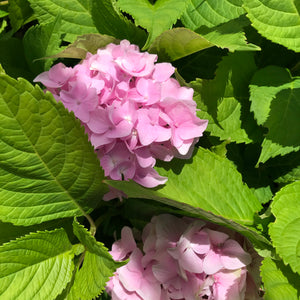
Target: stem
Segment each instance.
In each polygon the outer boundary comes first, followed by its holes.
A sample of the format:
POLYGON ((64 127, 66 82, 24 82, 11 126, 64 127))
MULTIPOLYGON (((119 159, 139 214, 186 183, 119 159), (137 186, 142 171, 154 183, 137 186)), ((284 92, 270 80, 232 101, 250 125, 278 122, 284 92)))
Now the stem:
POLYGON ((95 223, 92 218, 88 214, 84 213, 85 218, 86 217, 90 224, 90 230, 89 230, 91 235, 94 236, 95 236, 97 227, 96 227, 95 223))
POLYGON ((7 5, 8 4, 8 0, 4 1, 2 1, 1 0, 0 5, 7 5))

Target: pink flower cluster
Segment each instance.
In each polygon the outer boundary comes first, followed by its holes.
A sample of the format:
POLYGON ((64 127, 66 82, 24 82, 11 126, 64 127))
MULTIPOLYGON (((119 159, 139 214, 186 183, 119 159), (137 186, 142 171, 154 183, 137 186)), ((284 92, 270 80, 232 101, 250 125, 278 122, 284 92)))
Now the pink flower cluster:
POLYGON ((76 117, 81 120, 92 144, 97 151, 102 166, 107 176, 114 180, 127 180, 132 179, 145 187, 153 187, 166 182, 166 178, 159 175, 153 168, 157 159, 169 161, 175 156, 182 157, 187 157, 193 145, 206 129, 207 121, 199 119, 196 115, 196 104, 193 100, 193 88, 181 87, 177 81, 171 77, 174 72, 174 67, 169 63, 155 63, 158 56, 144 52, 140 52, 138 47, 130 44, 127 40, 122 40, 120 45, 110 44, 103 49, 99 49, 95 55, 88 53, 86 59, 73 68, 67 67, 61 63, 53 66, 49 71, 42 73, 35 78, 34 82, 42 82, 58 101, 62 102, 69 111, 73 111, 76 117))
POLYGON ((130 227, 123 227, 120 239, 113 244, 111 254, 115 260, 122 261, 129 258, 129 262, 118 269, 108 283, 106 289, 111 296, 113 300, 172 300, 178 299, 193 300, 197 299, 228 300, 259 299, 258 290, 252 278, 247 271, 247 265, 249 266, 252 260, 251 255, 244 250, 241 245, 228 234, 218 230, 219 226, 210 226, 202 221, 188 218, 179 218, 168 214, 152 217, 151 222, 147 224, 142 233, 143 253, 137 246, 130 227))

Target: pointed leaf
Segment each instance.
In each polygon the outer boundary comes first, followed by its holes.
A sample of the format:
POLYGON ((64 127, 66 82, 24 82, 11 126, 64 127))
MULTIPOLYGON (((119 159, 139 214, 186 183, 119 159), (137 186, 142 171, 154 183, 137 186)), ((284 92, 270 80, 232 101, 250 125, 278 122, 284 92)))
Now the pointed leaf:
POLYGON ((2 299, 10 300, 27 299, 37 300, 40 299, 55 299, 58 294, 62 291, 71 279, 72 273, 74 267, 73 260, 74 254, 66 233, 63 229, 58 229, 53 231, 32 233, 3 245, 0 248, 0 294, 2 299))
POLYGON ((38 25, 30 27, 26 32, 23 39, 24 50, 26 59, 28 64, 31 68, 34 73, 38 74, 49 69, 52 64, 53 59, 44 59, 36 61, 34 60, 38 59, 53 55, 60 51, 60 45, 62 41, 61 34, 59 30, 61 22, 60 15, 52 22, 48 23, 44 25, 38 25))
POLYGON ((211 28, 205 27, 207 26, 202 26, 194 31, 198 33, 210 42, 221 48, 227 48, 230 52, 239 51, 259 51, 260 47, 254 44, 248 43, 244 32, 243 28, 251 24, 246 17, 242 16, 240 18, 234 19, 222 24, 216 26, 211 28))
POLYGON ((91 54, 96 54, 98 49, 104 47, 110 43, 119 43, 119 40, 115 39, 114 37, 102 34, 87 34, 77 37, 77 38, 72 44, 68 45, 68 47, 62 51, 56 54, 51 56, 51 58, 66 58, 85 59, 88 52, 93 53, 91 54))
POLYGON ((274 261, 270 258, 266 257, 264 260, 261 267, 261 274, 264 285, 265 291, 264 300, 280 300, 285 299, 294 300, 298 300, 299 298, 298 296, 300 292, 298 283, 300 279, 298 275, 292 272, 289 267, 285 266, 282 262, 274 261))
POLYGON ((181 20, 185 26, 193 30, 194 30, 204 25, 210 28, 237 18, 243 14, 245 14, 245 10, 242 8, 243 0, 205 0, 207 1, 199 0, 191 0, 191 2, 186 10, 182 15, 181 20))
POLYGON ((268 128, 268 132, 262 145, 262 151, 258 163, 267 161, 268 159, 277 155, 284 155, 293 151, 298 151, 300 148, 300 140, 299 135, 300 123, 299 119, 300 109, 300 78, 292 78, 288 70, 277 66, 269 66, 256 72, 251 81, 250 90, 251 111, 253 111, 258 124, 262 125, 268 128), (289 134, 285 134, 288 127, 289 129, 289 134))
POLYGON ((300 181, 287 185, 280 190, 274 197, 271 207, 272 212, 276 218, 275 222, 270 225, 270 235, 277 252, 282 258, 285 264, 289 264, 293 271, 300 273, 300 210, 299 206, 300 194, 300 181))
POLYGON ((278 156, 283 156, 292 152, 298 151, 300 150, 300 146, 296 147, 290 146, 283 146, 279 144, 273 142, 267 138, 266 137, 263 141, 262 145, 262 150, 260 155, 256 166, 257 166, 261 163, 264 163, 271 158, 278 156))
POLYGON ((218 66, 214 80, 198 80, 192 83, 192 87, 196 90, 195 99, 201 111, 198 112, 198 116, 204 119, 208 117, 209 121, 207 130, 214 136, 218 137, 222 140, 226 140, 241 143, 250 143, 252 140, 249 135, 257 137, 252 133, 259 134, 259 130, 247 109, 249 104, 248 99, 248 85, 253 74, 256 69, 253 54, 249 52, 237 52, 224 57, 218 66))
POLYGON ((89 0, 66 0, 62 1, 50 0, 28 0, 40 24, 45 24, 53 21, 57 15, 61 14, 61 25, 60 30, 62 34, 66 34, 64 39, 69 42, 73 42, 76 38, 79 35, 91 33, 97 33, 97 30, 92 20, 90 2, 89 0))
POLYGON ((12 27, 14 32, 18 31, 23 25, 34 19, 33 15, 33 11, 30 6, 28 1, 26 0, 9 0, 9 8, 8 8, 10 23, 12 27))
POLYGON ((160 61, 172 61, 213 46, 213 44, 207 41, 207 40, 196 33, 186 28, 176 28, 166 31, 156 38, 149 48, 147 52, 158 54, 160 61))
POLYGON ((84 261, 82 266, 77 273, 75 279, 73 286, 67 299, 79 299, 91 300, 100 295, 105 287, 106 283, 116 270, 117 268, 122 266, 125 262, 115 262, 102 243, 96 241, 94 237, 81 225, 74 220, 73 225, 74 233, 85 247, 87 251, 85 254, 84 261))
POLYGON ((54 219, 82 215, 96 205, 105 191, 105 187, 102 183, 103 173, 93 149, 79 121, 75 120, 74 115, 68 112, 61 103, 57 103, 50 93, 45 94, 38 86, 34 87, 23 79, 15 80, 6 75, 0 75, 0 219, 5 222, 11 222, 18 225, 31 225, 54 219))
POLYGON ((188 5, 190 0, 157 0, 153 5, 147 0, 118 0, 117 4, 120 9, 133 16, 136 25, 144 28, 148 31, 149 35, 146 43, 144 48, 148 48, 155 38, 159 36, 163 31, 171 29, 172 26, 176 21, 182 14, 188 5))
POLYGON ((256 28, 261 35, 274 42, 282 45, 296 52, 300 51, 300 26, 299 3, 297 8, 297 1, 289 0, 281 1, 259 0, 244 0, 244 7, 248 13, 247 16, 252 21, 252 26, 256 28))

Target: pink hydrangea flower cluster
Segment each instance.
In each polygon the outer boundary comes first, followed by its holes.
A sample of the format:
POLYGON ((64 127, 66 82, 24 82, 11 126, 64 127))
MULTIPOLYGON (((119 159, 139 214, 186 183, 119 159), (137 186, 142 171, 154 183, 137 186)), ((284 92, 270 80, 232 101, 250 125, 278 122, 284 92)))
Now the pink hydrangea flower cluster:
POLYGON ((147 224, 142 233, 143 253, 137 246, 130 227, 124 227, 121 232, 121 239, 113 243, 111 254, 115 260, 122 261, 129 258, 129 262, 118 269, 108 283, 106 289, 111 296, 113 300, 171 300, 175 299, 186 300, 204 299, 215 300, 234 300, 259 299, 258 290, 252 278, 246 269, 252 261, 252 256, 244 250, 239 242, 223 231, 219 231, 220 226, 210 226, 203 221, 187 218, 179 218, 168 214, 152 217, 151 222, 147 224))
POLYGON ((49 71, 42 73, 35 78, 34 82, 42 82, 58 101, 62 102, 69 111, 73 111, 76 117, 81 120, 92 144, 97 151, 102 166, 107 176, 114 180, 127 180, 132 179, 146 187, 152 187, 165 183, 167 179, 159 175, 153 168, 157 159, 169 161, 175 156, 182 157, 188 156, 192 146, 202 134, 207 125, 207 121, 199 119, 196 115, 196 104, 193 100, 193 88, 181 87, 177 81, 171 77, 174 72, 174 67, 169 63, 156 63, 157 55, 141 52, 137 46, 131 44, 126 40, 122 40, 119 45, 109 44, 104 49, 99 49, 95 55, 88 53, 86 59, 74 67, 67 67, 61 63, 53 66, 49 71))

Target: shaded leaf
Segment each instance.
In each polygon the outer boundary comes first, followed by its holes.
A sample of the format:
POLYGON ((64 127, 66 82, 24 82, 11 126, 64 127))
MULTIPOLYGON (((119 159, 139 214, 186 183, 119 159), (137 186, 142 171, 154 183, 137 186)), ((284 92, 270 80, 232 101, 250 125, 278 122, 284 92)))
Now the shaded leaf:
POLYGON ((250 143, 260 132, 249 112, 248 93, 248 85, 253 74, 256 68, 252 52, 237 52, 224 57, 218 66, 214 80, 199 80, 191 83, 196 93, 195 100, 201 110, 197 113, 200 118, 209 120, 207 129, 213 136, 217 136, 222 140, 226 140, 239 143, 250 143))
POLYGON ((117 7, 118 2, 115 0, 100 0, 102 1, 95 0, 91 0, 92 6, 92 15, 94 23, 99 33, 113 36, 118 39, 128 39, 129 41, 142 47, 146 40, 146 33, 140 28, 136 27, 133 23, 123 16, 117 7))
POLYGON ((30 6, 28 1, 26 0, 9 0, 9 6, 8 8, 10 23, 14 32, 18 31, 23 25, 33 20, 34 20, 33 11, 30 6))
POLYGON ((106 35, 102 34, 88 34, 77 37, 77 38, 73 43, 69 45, 62 51, 56 54, 51 56, 51 58, 66 58, 85 59, 88 52, 93 53, 91 54, 96 54, 98 49, 101 48, 105 47, 107 44, 112 43, 119 43, 119 40, 111 36, 106 35))
POLYGON ((61 20, 60 16, 58 16, 53 22, 42 25, 38 25, 30 27, 26 32, 23 39, 24 49, 26 59, 28 64, 34 73, 37 75, 42 72, 48 70, 52 66, 53 59, 40 59, 45 57, 50 56, 60 51, 60 45, 62 41, 61 36, 60 29, 61 20), (38 61, 35 60, 39 59, 38 61))
POLYGON ((184 28, 175 28, 164 32, 158 37, 154 41, 149 47, 148 52, 158 54, 160 61, 171 61, 176 60, 183 57, 207 48, 215 46, 209 42, 205 39, 191 30, 184 28))
POLYGON ((258 123, 268 128, 268 132, 262 144, 262 151, 258 163, 267 161, 268 159, 277 155, 284 155, 293 151, 298 151, 300 147, 299 129, 300 125, 299 117, 300 113, 300 78, 292 78, 288 70, 277 66, 269 66, 256 72, 250 84, 250 94, 251 108, 258 123), (289 129, 289 134, 285 134, 288 127, 289 129))

